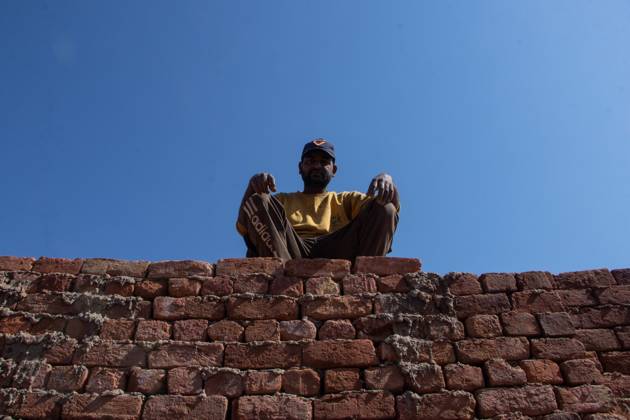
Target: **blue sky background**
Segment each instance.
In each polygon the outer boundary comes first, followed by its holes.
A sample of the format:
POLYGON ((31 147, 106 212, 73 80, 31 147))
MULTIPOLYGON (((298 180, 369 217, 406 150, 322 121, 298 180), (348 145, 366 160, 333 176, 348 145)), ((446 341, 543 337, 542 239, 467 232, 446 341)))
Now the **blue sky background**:
POLYGON ((0 201, 0 255, 147 259, 216 259, 244 255, 244 244, 233 228, 237 207, 249 177, 260 170, 273 173, 282 192, 301 189, 297 166, 302 145, 311 138, 325 137, 336 145, 339 171, 330 189, 366 191, 371 177, 384 170, 392 174, 402 196, 401 219, 391 256, 421 257, 426 271, 521 271, 541 268, 555 272, 601 267, 630 267, 630 2, 626 1, 366 1, 5 1, 0 2, 0 201))

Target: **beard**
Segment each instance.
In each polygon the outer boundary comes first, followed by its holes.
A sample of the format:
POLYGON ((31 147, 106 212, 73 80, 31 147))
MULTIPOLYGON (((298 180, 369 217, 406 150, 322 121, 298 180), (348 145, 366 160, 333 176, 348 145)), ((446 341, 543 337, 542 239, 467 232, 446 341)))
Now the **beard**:
POLYGON ((331 182, 332 177, 327 171, 321 170, 312 170, 307 174, 302 172, 300 173, 305 186, 305 187, 309 187, 324 188, 331 182))

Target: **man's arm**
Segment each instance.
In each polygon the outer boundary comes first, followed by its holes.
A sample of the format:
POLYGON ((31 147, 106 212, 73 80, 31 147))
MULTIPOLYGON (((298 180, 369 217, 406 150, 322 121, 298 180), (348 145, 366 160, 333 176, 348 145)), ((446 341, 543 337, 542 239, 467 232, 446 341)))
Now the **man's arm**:
POLYGON ((367 195, 375 198, 380 204, 386 204, 390 202, 395 205, 396 209, 400 209, 399 193, 393 182, 392 176, 386 173, 381 173, 373 178, 368 188, 367 195))

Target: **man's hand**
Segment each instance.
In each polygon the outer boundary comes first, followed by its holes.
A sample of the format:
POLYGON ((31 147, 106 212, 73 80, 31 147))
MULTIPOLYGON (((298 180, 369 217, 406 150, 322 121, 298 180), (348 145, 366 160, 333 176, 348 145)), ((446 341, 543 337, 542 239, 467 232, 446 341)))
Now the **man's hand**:
POLYGON ((386 173, 381 173, 373 178, 368 188, 367 195, 375 197, 376 200, 382 204, 386 204, 390 202, 397 204, 398 193, 391 176, 386 173))
POLYGON ((250 180, 248 186, 248 191, 252 190, 251 193, 263 193, 276 192, 275 178, 271 174, 267 173, 260 173, 253 176, 250 180))

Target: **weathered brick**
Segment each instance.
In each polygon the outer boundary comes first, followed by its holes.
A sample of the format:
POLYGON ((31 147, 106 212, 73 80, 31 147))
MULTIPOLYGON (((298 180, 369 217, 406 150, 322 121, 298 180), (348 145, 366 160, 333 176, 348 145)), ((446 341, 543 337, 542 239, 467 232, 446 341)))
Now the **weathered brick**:
POLYGON ((505 334, 511 336, 536 336, 541 335, 542 331, 534 315, 526 312, 513 311, 500 314, 500 316, 505 334))
POLYGON ((210 339, 214 341, 241 341, 244 333, 244 328, 238 323, 234 321, 226 320, 222 320, 217 322, 210 325, 207 329, 207 334, 210 339))
POLYGON ((102 393, 107 391, 111 391, 119 389, 124 390, 125 388, 127 375, 124 370, 118 369, 97 367, 91 369, 89 377, 85 386, 85 392, 90 393, 102 393))
POLYGON ((280 338, 282 341, 286 341, 310 339, 315 339, 317 332, 317 328, 311 321, 305 320, 291 320, 289 321, 281 321, 279 324, 280 334, 280 338))
POLYGON ((0 257, 0 271, 30 271, 36 258, 30 257, 1 256, 0 257))
POLYGON ((233 279, 229 277, 225 276, 219 276, 215 277, 206 277, 203 282, 200 292, 201 295, 205 295, 224 296, 229 295, 233 293, 233 279))
POLYGON ((208 321, 205 319, 187 319, 185 320, 179 320, 174 322, 173 327, 173 336, 175 340, 184 341, 206 341, 207 336, 206 331, 208 327, 208 321))
POLYGON ((192 396, 170 395, 152 396, 146 402, 144 407, 142 419, 147 420, 181 419, 181 418, 218 420, 225 419, 227 413, 228 401, 226 397, 213 395, 211 396, 192 396))
POLYGON ((164 296, 157 296, 153 302, 153 308, 154 318, 164 320, 176 320, 190 318, 198 318, 214 320, 218 320, 223 318, 225 313, 224 303, 211 296, 175 298, 164 296))
POLYGON ((481 417, 490 417, 502 414, 507 414, 515 412, 520 412, 524 414, 534 416, 547 414, 552 412, 557 409, 556 401, 553 389, 550 385, 543 385, 541 386, 531 385, 520 388, 507 388, 487 389, 479 390, 476 395, 478 404, 478 411, 481 417))
POLYGON ((306 278, 317 277, 331 277, 336 279, 340 279, 350 273, 350 261, 338 259, 327 259, 323 258, 303 259, 296 259, 290 260, 285 263, 285 275, 295 277, 302 277, 306 278))
POLYGON ((456 273, 452 272, 447 274, 445 277, 445 281, 451 293, 457 296, 482 294, 482 290, 481 285, 478 280, 476 275, 469 273, 456 273))
POLYGON ((127 367, 138 366, 142 367, 146 366, 146 354, 143 348, 134 344, 124 344, 109 342, 98 342, 91 346, 83 345, 74 356, 74 363, 92 367, 92 366, 115 367, 127 367))
POLYGON ((4 414, 18 418, 39 419, 51 419, 58 418, 61 410, 62 396, 58 395, 52 395, 43 391, 28 391, 21 394, 10 393, 4 394, 0 394, 0 411, 4 414), (11 404, 7 404, 7 408, 3 410, 3 403, 2 398, 14 402, 11 404))
POLYGON ((620 348, 620 344, 614 331, 606 329, 581 329, 575 331, 575 335, 574 338, 582 342, 587 350, 591 351, 599 351, 616 350, 620 348))
POLYGON ((327 340, 308 343, 304 348, 303 353, 303 364, 310 367, 319 368, 350 367, 363 367, 377 365, 378 361, 373 343, 369 340, 361 339, 363 340, 327 340))
POLYGON ((623 326, 621 327, 614 328, 618 339, 624 349, 630 349, 630 326, 623 326))
POLYGON ((242 293, 265 294, 268 292, 269 286, 270 281, 272 277, 266 274, 251 274, 247 275, 242 275, 233 281, 233 287, 234 293, 242 293))
POLYGON ((165 321, 153 320, 140 320, 138 323, 135 336, 135 341, 153 341, 168 340, 171 336, 171 324, 165 321))
POLYGON ((319 330, 319 339, 322 340, 349 339, 354 339, 356 335, 356 331, 350 320, 346 320, 343 319, 339 320, 326 320, 319 330))
POLYGON ((314 418, 331 419, 346 419, 350 418, 359 419, 367 419, 392 418, 396 416, 395 403, 394 396, 385 391, 383 392, 354 392, 339 394, 329 394, 313 401, 314 418))
POLYGON ((531 339, 531 349, 533 357, 543 359, 549 359, 557 361, 584 357, 585 349, 583 345, 580 341, 570 338, 545 338, 541 339, 531 339))
MULTIPOLYGON (((0 388, 10 387, 15 372, 16 366, 16 362, 11 359, 0 359, 0 388)), ((45 379, 44 381, 45 385, 45 379)))
POLYGON ((490 338, 502 335, 502 330, 498 315, 494 315, 474 315, 467 318, 465 322, 466 330, 468 336, 478 338, 490 338))
POLYGON ((455 309, 457 313, 457 317, 461 319, 466 318, 472 315, 485 314, 498 314, 503 312, 507 312, 511 310, 511 306, 506 294, 502 293, 494 293, 490 294, 486 294, 459 296, 455 297, 455 309))
POLYGON ((369 389, 386 390, 395 393, 399 393, 403 391, 405 384, 405 379, 398 366, 391 365, 389 366, 385 366, 365 369, 364 374, 366 388, 369 389))
POLYGON ((519 362, 520 367, 525 371, 528 383, 537 383, 558 385, 562 383, 563 379, 558 364, 550 360, 540 359, 533 359, 529 360, 523 360, 519 362))
POLYGON ((44 350, 42 357, 46 359, 49 363, 54 365, 71 364, 77 351, 78 347, 77 340, 70 338, 66 338, 55 342, 44 350))
POLYGON ((352 274, 345 276, 342 280, 343 294, 348 295, 354 295, 366 293, 377 293, 377 288, 375 278, 371 276, 367 275, 361 275, 352 274))
POLYGON ((31 282, 27 289, 27 293, 37 293, 45 291, 62 292, 70 291, 72 284, 76 277, 74 275, 63 273, 47 273, 49 274, 44 274, 31 282))
POLYGON ((565 309, 559 296, 555 291, 547 291, 538 289, 536 290, 529 290, 512 293, 512 303, 515 311, 523 311, 532 313, 545 312, 563 312, 565 309))
POLYGON ((300 344, 282 343, 266 343, 258 344, 254 343, 240 344, 226 344, 224 366, 242 369, 262 369, 287 368, 300 366, 302 362, 302 350, 300 344))
POLYGON ((474 417, 475 409, 475 400, 473 396, 467 392, 461 391, 447 391, 445 392, 421 395, 421 396, 408 392, 396 398, 396 406, 399 420, 436 420, 440 419, 459 420, 468 420, 474 417))
POLYGON ((564 377, 565 381, 568 385, 577 385, 601 383, 603 382, 603 376, 594 361, 586 359, 577 359, 575 360, 569 360, 561 363, 560 367, 564 377))
POLYGON ((231 258, 219 260, 216 265, 216 272, 217 276, 221 275, 230 276, 235 276, 260 273, 272 275, 280 272, 283 267, 283 262, 281 258, 267 257, 259 257, 255 258, 231 258))
POLYGON ((484 381, 482 369, 479 367, 458 363, 456 364, 449 364, 445 366, 443 370, 445 378, 446 387, 450 390, 459 390, 472 391, 484 387, 484 381))
POLYGON ((555 276, 556 287, 563 289, 592 288, 590 287, 604 287, 616 284, 615 279, 607 269, 597 269, 595 270, 590 270, 571 272, 561 273, 555 276))
POLYGON ((612 392, 606 386, 600 385, 583 385, 578 387, 566 388, 556 387, 558 402, 562 410, 580 413, 589 413, 607 411, 611 405, 613 397, 612 392))
POLYGON ((126 319, 105 319, 103 322, 100 333, 100 338, 104 340, 131 340, 134 334, 135 321, 126 319))
POLYGON ((4 380, 14 388, 41 389, 45 387, 53 367, 44 361, 38 360, 22 360, 16 367, 15 364, 10 376, 8 375, 4 380))
POLYGON ((382 342, 379 351, 381 360, 385 362, 395 362, 420 363, 434 361, 435 355, 433 346, 439 343, 426 340, 417 339, 405 336, 394 335, 388 338, 386 344, 382 342))
POLYGON ((483 288, 484 292, 489 293, 506 292, 513 291, 517 290, 516 284, 516 280, 513 274, 509 273, 484 273, 478 278, 483 288))
POLYGON ((525 373, 521 367, 514 367, 502 359, 492 359, 485 362, 484 366, 487 376, 489 385, 493 387, 523 385, 528 381, 525 373))
POLYGON ((194 296, 198 295, 201 289, 202 283, 200 280, 188 278, 170 278, 168 281, 168 285, 169 295, 173 297, 181 297, 194 296))
POLYGON ((593 295, 591 289, 571 289, 567 290, 557 290, 556 292, 560 299, 562 303, 565 307, 571 307, 592 306, 597 304, 597 301, 593 295))
POLYGON ((320 377, 316 371, 306 368, 308 369, 290 369, 284 372, 282 376, 282 390, 286 393, 304 396, 315 396, 319 394, 320 388, 320 377))
POLYGON ((624 375, 617 372, 611 373, 603 373, 603 379, 602 384, 608 386, 612 391, 614 396, 618 398, 626 398, 630 397, 630 375, 624 375))
POLYGON ((552 274, 548 272, 538 271, 530 271, 528 272, 518 273, 515 275, 518 289, 520 290, 543 289, 554 289, 554 279, 552 274))
POLYGON ((272 396, 244 396, 234 400, 232 408, 233 420, 247 420, 255 418, 268 419, 312 420, 312 404, 310 400, 297 396, 280 394, 272 396))
POLYGON ((241 374, 228 370, 219 370, 215 372, 209 373, 206 379, 205 392, 208 395, 222 395, 231 398, 236 398, 243 394, 244 390, 243 378, 241 374))
MULTIPOLYGON (((437 341, 457 341, 465 338, 464 324, 455 317, 441 314, 435 315, 415 315, 411 314, 398 317, 394 323, 394 329, 398 332, 403 331, 405 336, 407 333, 414 337, 437 341)), ((389 314, 384 316, 389 318, 389 314)))
POLYGON ((146 394, 159 394, 165 392, 166 371, 162 369, 143 369, 134 367, 130 370, 128 386, 127 388, 128 392, 138 392, 146 394))
POLYGON ((411 289, 406 280, 404 275, 396 274, 392 274, 385 276, 380 276, 376 277, 376 282, 377 290, 381 293, 408 293, 411 289))
POLYGON ((445 383, 441 368, 438 364, 432 363, 415 363, 411 364, 401 364, 401 368, 406 379, 406 381, 411 390, 417 393, 427 393, 436 392, 445 387, 445 383))
MULTIPOLYGON (((66 320, 62 318, 58 317, 54 317, 43 314, 39 316, 39 321, 38 321, 31 325, 30 330, 31 334, 40 334, 48 332, 63 331, 66 325, 66 320)), ((68 319, 68 324, 70 321, 68 319)))
POLYGON ((340 295, 340 286, 336 281, 329 277, 313 277, 315 278, 310 278, 305 281, 306 294, 321 295, 340 295))
POLYGON ((320 296, 310 300, 305 300, 301 302, 302 308, 302 314, 311 318, 319 320, 346 318, 352 319, 371 314, 372 312, 372 303, 369 298, 353 296, 320 296))
POLYGON ((595 293, 600 304, 628 304, 630 301, 630 284, 626 285, 612 286, 604 289, 596 290, 595 289, 595 293))
POLYGON ((219 343, 202 343, 200 342, 192 344, 174 342, 172 343, 160 345, 158 349, 150 352, 148 356, 148 366, 151 368, 166 368, 183 367, 206 366, 220 366, 223 359, 223 345, 219 343))
POLYGON ((230 297, 227 302, 227 314, 230 319, 237 320, 254 320, 267 319, 286 320, 297 319, 299 310, 297 302, 295 298, 280 296, 269 296, 265 297, 230 297))
POLYGON ((619 285, 626 285, 630 284, 630 268, 625 268, 627 269, 620 269, 612 270, 611 273, 619 285))
POLYGON ((278 321, 274 320, 260 320, 251 322, 245 329, 245 342, 260 341, 280 341, 280 330, 278 321))
POLYGON ((29 294, 20 301, 16 307, 17 311, 22 311, 34 313, 45 313, 61 315, 76 315, 81 311, 73 304, 75 303, 64 300, 62 294, 29 294))
POLYGON ((630 305, 618 306, 609 305, 597 307, 581 308, 580 312, 572 315, 573 322, 576 328, 586 329, 591 328, 608 328, 621 325, 630 325, 630 305))
POLYGON ((299 297, 303 295, 304 291, 303 280, 299 278, 280 276, 282 277, 274 277, 271 281, 269 288, 269 294, 276 295, 282 295, 294 297, 299 297))
POLYGON ((168 394, 193 395, 200 394, 203 389, 203 380, 199 368, 195 367, 181 367, 172 369, 168 370, 167 382, 168 394))
POLYGON ((28 318, 21 314, 13 314, 0 319, 0 333, 5 334, 14 334, 22 331, 26 332, 30 331, 31 326, 31 322, 28 318))
POLYGON ((50 373, 47 384, 47 388, 61 392, 66 392, 79 391, 83 388, 88 376, 88 369, 83 366, 55 366, 50 373))
POLYGON ((72 394, 63 406, 62 413, 62 418, 74 420, 96 418, 112 418, 124 420, 130 420, 139 418, 142 406, 142 397, 133 395, 114 395, 100 396, 96 394, 72 394))
POLYGON ((600 354, 600 358, 602 362, 605 371, 611 372, 614 371, 625 374, 630 374, 630 351, 617 351, 613 352, 604 353, 600 354))
POLYGON ((146 299, 151 300, 158 296, 164 296, 168 295, 168 281, 165 279, 146 279, 135 284, 134 295, 146 299))
POLYGON ((90 258, 85 259, 81 269, 81 273, 100 275, 106 274, 114 276, 126 276, 139 278, 143 278, 149 265, 149 262, 145 261, 117 260, 111 259, 90 258))
POLYGON ((280 392, 282 385, 282 374, 276 371, 261 371, 249 370, 244 377, 244 392, 249 395, 270 394, 280 392))
MULTIPOLYGON (((346 391, 361 390, 361 385, 359 369, 348 368, 344 369, 329 369, 325 371, 324 380, 324 388, 326 394, 336 393, 346 391)), ((319 390, 319 385, 317 388, 317 393, 319 390)))
POLYGON ((358 273, 372 273, 381 276, 385 276, 393 274, 399 274, 414 273, 420 271, 421 265, 420 260, 414 258, 384 257, 375 256, 371 257, 361 256, 356 258, 353 272, 358 273))
POLYGON ((82 259, 53 258, 45 257, 41 257, 33 263, 32 271, 42 273, 58 273, 79 274, 83 261, 82 259))
POLYGON ((537 314, 538 320, 541 326, 545 336, 552 337, 566 336, 575 334, 575 329, 573 325, 572 320, 568 313, 564 312, 559 312, 555 313, 541 313, 537 314))
POLYGON ((103 285, 102 290, 103 293, 109 295, 117 295, 124 296, 128 297, 133 296, 135 288, 133 278, 131 282, 129 277, 124 277, 120 276, 118 277, 114 277, 110 279, 103 285))
POLYGON ((214 276, 214 270, 212 264, 204 261, 182 260, 180 261, 164 261, 152 263, 148 266, 147 274, 147 278, 175 278, 188 277, 197 275, 204 276, 214 276))
POLYGON ((451 363, 455 363, 456 361, 455 351, 451 343, 441 341, 443 342, 433 342, 432 347, 432 357, 434 362, 440 365, 445 365, 451 363))
POLYGON ((356 319, 354 322, 355 329, 357 330, 357 338, 367 338, 373 341, 378 342, 385 340, 389 336, 393 334, 393 321, 390 316, 369 316, 356 319))
POLYGON ((519 337, 499 337, 491 339, 471 339, 459 341, 455 345, 458 361, 465 363, 481 363, 487 360, 495 358, 499 358, 507 360, 521 360, 529 358, 529 344, 526 338, 519 337))

